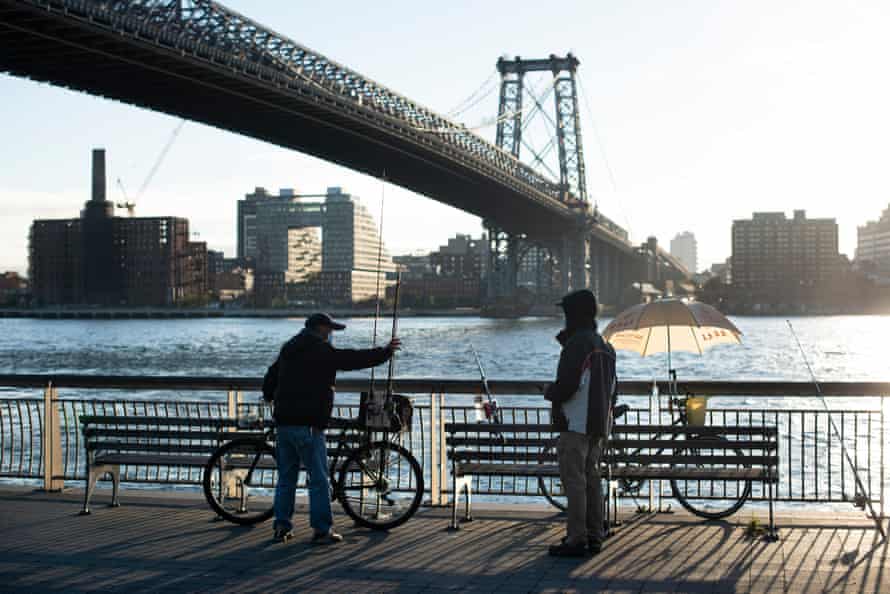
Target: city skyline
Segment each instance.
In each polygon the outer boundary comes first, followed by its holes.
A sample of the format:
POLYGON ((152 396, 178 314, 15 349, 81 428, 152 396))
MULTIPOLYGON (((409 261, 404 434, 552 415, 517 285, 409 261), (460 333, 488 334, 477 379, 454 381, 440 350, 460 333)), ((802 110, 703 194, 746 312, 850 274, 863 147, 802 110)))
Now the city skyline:
MULTIPOLYGON (((701 2, 682 7, 581 5, 567 6, 561 27, 541 28, 530 7, 512 30, 489 27, 499 12, 494 5, 376 11, 361 5, 332 21, 324 8, 233 1, 226 4, 444 114, 471 94, 493 71, 498 54, 537 56, 571 49, 581 60, 579 76, 586 95, 581 111, 591 192, 603 212, 630 230, 634 244, 654 234, 665 247, 676 232, 689 228, 699 239, 701 268, 729 256, 731 221, 754 212, 805 209, 814 217, 838 217, 841 252, 853 258, 857 226, 875 218, 887 205, 890 188, 881 176, 880 140, 890 128, 890 120, 881 108, 890 98, 887 83, 874 75, 888 46, 879 27, 889 8, 878 3, 858 4, 856 10, 835 10, 830 3, 773 6, 767 22, 760 3, 720 7, 701 2), (430 42, 423 32, 433 27, 463 27, 459 52, 449 43, 430 42), (416 49, 409 56, 397 50, 408 45, 416 49), (411 14, 411 19, 392 19, 392 14, 411 14)), ((134 195, 179 121, 174 118, 70 91, 3 76, 0 85, 8 109, 7 132, 18 141, 1 148, 0 204, 5 210, 0 268, 25 270, 28 225, 33 218, 63 217, 88 196, 84 150, 98 145, 109 149, 109 197, 123 202, 116 178, 134 195)), ((257 185, 316 194, 335 184, 362 198, 376 219, 379 215, 380 182, 329 163, 190 122, 182 130, 152 184, 136 202, 139 217, 170 213, 190 219, 204 242, 233 255, 235 202, 257 185)), ((384 240, 393 254, 433 249, 456 233, 481 234, 479 219, 388 185, 384 240)), ((490 97, 457 119, 472 126, 494 116, 497 98, 490 97)), ((491 137, 493 127, 479 132, 491 137)))

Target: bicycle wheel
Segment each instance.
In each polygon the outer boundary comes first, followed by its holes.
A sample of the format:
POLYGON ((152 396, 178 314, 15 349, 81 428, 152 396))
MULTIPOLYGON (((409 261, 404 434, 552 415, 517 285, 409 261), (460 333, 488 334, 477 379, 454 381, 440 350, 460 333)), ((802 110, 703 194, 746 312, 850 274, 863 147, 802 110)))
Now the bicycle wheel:
MULTIPOLYGON (((567 507, 567 501, 562 486, 561 480, 547 472, 547 475, 541 474, 538 475, 538 484, 540 492, 552 506, 561 511, 566 511, 567 507)), ((555 444, 549 444, 543 449, 539 457, 538 461, 540 465, 558 465, 558 460, 555 444)))
POLYGON ((423 496, 424 482, 421 467, 413 455, 400 445, 384 441, 375 442, 352 451, 340 468, 336 495, 347 514, 359 525, 376 530, 387 530, 405 523, 419 508, 423 496))
MULTIPOLYGON (((721 519, 732 515, 742 507, 751 494, 751 480, 724 480, 720 481, 702 480, 679 480, 675 479, 670 481, 673 495, 684 508, 697 516, 708 519, 721 519)), ((689 440, 689 447, 675 449, 677 456, 706 456, 712 453, 718 454, 731 453, 741 456, 745 453, 740 449, 715 448, 711 445, 716 441, 727 442, 725 438, 718 436, 712 437, 695 437, 689 440)), ((674 467, 707 468, 702 464, 689 464, 687 465, 674 465, 674 467)))
POLYGON ((273 502, 274 492, 277 476, 277 467, 273 448, 263 440, 251 439, 237 439, 225 444, 216 450, 205 465, 203 477, 203 486, 205 497, 213 510, 221 517, 236 524, 249 525, 265 521, 274 515, 273 502))

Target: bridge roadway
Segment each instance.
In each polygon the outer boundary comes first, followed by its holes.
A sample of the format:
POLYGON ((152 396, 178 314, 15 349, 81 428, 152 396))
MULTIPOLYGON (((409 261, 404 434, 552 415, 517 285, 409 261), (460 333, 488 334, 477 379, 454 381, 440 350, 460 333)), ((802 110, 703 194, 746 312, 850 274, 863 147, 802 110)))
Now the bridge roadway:
MULTIPOLYGON (((524 233, 536 240, 557 240, 585 228, 590 236, 626 254, 632 250, 622 229, 601 215, 596 223, 564 204, 561 188, 515 158, 457 124, 239 14, 209 0, 144 0, 140 1, 74 0, 0 0, 0 72, 42 81, 215 126, 309 154, 378 177, 384 173, 391 182, 481 217, 512 233, 524 233)), ((58 117, 71 117, 61 108, 58 117)))
POLYGON ((271 541, 271 522, 251 529, 215 520, 197 493, 124 490, 122 508, 107 509, 108 492, 98 492, 92 516, 79 517, 80 492, 44 493, 22 487, 0 486, 0 592, 152 591, 157 592, 468 592, 793 592, 846 592, 860 594, 890 592, 890 562, 887 543, 882 543, 870 522, 862 517, 815 512, 780 515, 781 542, 769 544, 747 535, 743 525, 753 513, 747 510, 728 522, 704 522, 684 514, 631 516, 608 542, 603 554, 591 559, 557 559, 547 556, 547 547, 563 534, 563 518, 540 506, 474 506, 476 520, 455 533, 445 532, 449 516, 444 508, 425 508, 405 526, 385 534, 354 528, 340 515, 335 518, 346 541, 334 547, 312 547, 306 543, 309 531, 305 506, 296 515, 297 540, 285 545, 271 541))

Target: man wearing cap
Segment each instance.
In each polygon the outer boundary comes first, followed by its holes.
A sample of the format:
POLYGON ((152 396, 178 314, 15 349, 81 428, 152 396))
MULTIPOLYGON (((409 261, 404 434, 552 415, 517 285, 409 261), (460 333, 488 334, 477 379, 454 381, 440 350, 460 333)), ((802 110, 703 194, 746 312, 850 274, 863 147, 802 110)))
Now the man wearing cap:
POLYGON ((301 462, 309 474, 310 524, 314 532, 312 542, 316 544, 331 544, 341 541, 342 537, 333 528, 324 430, 332 415, 336 372, 374 367, 390 359, 401 346, 400 340, 395 338, 385 347, 359 350, 349 349, 337 349, 332 346, 332 331, 345 329, 345 325, 335 322, 328 314, 316 313, 307 319, 303 330, 283 345, 278 358, 278 376, 274 394, 274 416, 277 426, 276 452, 278 469, 278 481, 275 492, 274 509, 275 516, 274 531, 276 539, 285 541, 293 536, 291 519, 293 514, 296 485, 301 462))
POLYGON ((566 295, 559 303, 565 313, 565 328, 556 336, 562 347, 556 381, 546 388, 545 398, 552 403, 553 426, 560 432, 557 448, 560 476, 567 500, 567 533, 560 543, 550 547, 549 553, 554 556, 583 556, 600 552, 604 538, 604 505, 599 464, 611 427, 612 411, 617 395, 616 359, 614 349, 597 333, 597 301, 591 290, 583 289, 566 295))

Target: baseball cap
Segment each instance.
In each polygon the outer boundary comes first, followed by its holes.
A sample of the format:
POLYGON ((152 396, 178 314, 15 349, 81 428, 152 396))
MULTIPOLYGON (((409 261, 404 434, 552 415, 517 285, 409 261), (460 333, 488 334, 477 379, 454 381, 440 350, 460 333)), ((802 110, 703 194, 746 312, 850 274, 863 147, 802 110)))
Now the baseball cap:
POLYGON ((335 330, 342 330, 346 328, 345 325, 334 321, 329 314, 318 312, 320 313, 314 313, 307 318, 305 325, 308 328, 316 327, 322 325, 327 326, 335 330))

